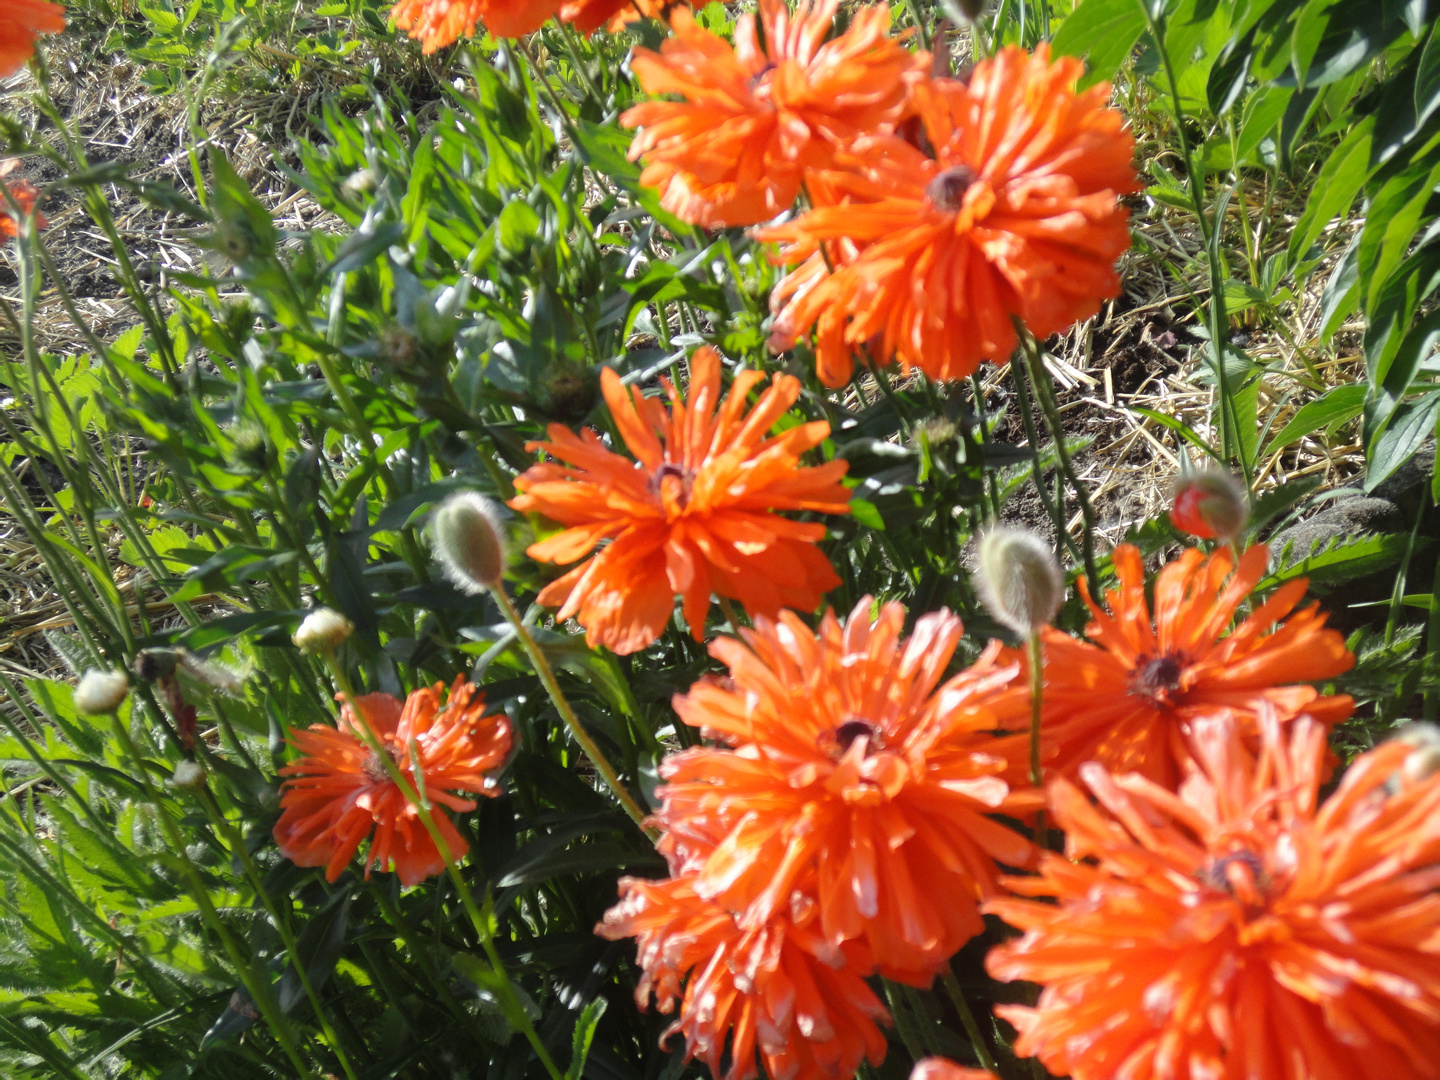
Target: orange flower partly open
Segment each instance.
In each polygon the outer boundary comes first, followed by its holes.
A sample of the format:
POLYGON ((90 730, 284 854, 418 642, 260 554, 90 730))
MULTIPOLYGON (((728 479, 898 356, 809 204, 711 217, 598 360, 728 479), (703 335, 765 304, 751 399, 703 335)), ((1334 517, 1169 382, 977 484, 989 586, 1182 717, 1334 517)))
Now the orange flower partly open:
POLYGON ((639 963, 644 972, 635 996, 644 1009, 653 991, 662 1012, 670 1012, 683 994, 678 1017, 662 1037, 662 1046, 675 1032, 685 1035, 688 1054, 705 1060, 716 1080, 754 1080, 758 1050, 768 1076, 780 1080, 831 1080, 853 1076, 863 1059, 878 1065, 884 1057, 887 1043, 876 1022, 889 1022, 889 1015, 862 978, 870 965, 855 946, 838 949, 825 943, 815 929, 813 913, 779 917, 758 928, 742 929, 727 909, 697 896, 688 877, 658 882, 621 879, 621 902, 607 912, 596 933, 611 940, 636 936, 639 963))
POLYGON ((1005 763, 988 752, 996 722, 987 702, 1012 679, 1015 669, 997 667, 991 657, 946 681, 941 681, 961 635, 960 620, 945 610, 919 618, 912 638, 903 641, 904 608, 888 603, 872 623, 868 596, 842 625, 831 611, 814 633, 789 611, 776 623, 761 617, 742 642, 720 637, 709 650, 730 669, 727 682, 702 681, 673 703, 681 719, 730 748, 694 748, 669 757, 661 766, 663 807, 655 819, 667 832, 660 845, 677 870, 693 873, 695 893, 734 912, 741 930, 759 929, 783 912, 818 906, 818 931, 830 945, 863 941, 883 975, 925 986, 959 948, 983 928, 976 904, 995 889, 998 861, 1013 867, 1028 865, 1034 852, 1028 841, 991 818, 1008 793, 997 775, 1005 763))
POLYGON ((1100 302, 1120 291, 1114 261, 1130 244, 1126 213, 1116 196, 1137 189, 1132 165, 1133 141, 1119 113, 1104 106, 1110 89, 1104 83, 1078 94, 1073 87, 1084 66, 1072 57, 1052 61, 1044 44, 1031 56, 1014 45, 977 64, 968 84, 942 78, 915 88, 913 101, 934 156, 894 135, 861 138, 810 186, 818 206, 791 223, 757 232, 757 238, 785 243, 777 261, 801 265, 771 293, 776 319, 771 345, 780 351, 815 326, 818 373, 827 386, 843 386, 862 345, 879 365, 897 361, 941 380, 967 376, 985 359, 1007 360, 1017 342, 1011 316, 1019 316, 1041 339, 1097 312, 1100 302))
POLYGON ((363 717, 357 719, 348 705, 343 707, 339 728, 314 725, 304 731, 290 730, 290 741, 304 756, 282 768, 281 815, 273 832, 281 852, 299 866, 325 866, 327 880, 336 880, 364 840, 371 838, 364 865, 367 878, 372 867, 393 868, 404 885, 413 885, 444 869, 445 862, 417 812, 355 730, 362 722, 390 752, 408 778, 418 765, 437 826, 453 858, 461 858, 469 845, 439 806, 456 811, 474 810, 476 803, 453 793, 499 794, 498 782, 490 774, 504 763, 511 746, 511 728, 504 714, 484 715, 484 700, 478 689, 461 677, 451 686, 448 701, 443 703, 443 683, 412 692, 404 703, 385 693, 366 694, 357 701, 363 717), (412 740, 419 756, 412 757, 412 740))
POLYGON ((43 0, 0 0, 0 77, 7 77, 13 74, 35 54, 35 38, 41 33, 58 33, 65 29, 65 7, 43 0))
MULTIPOLYGON (((18 205, 22 214, 28 215, 32 211, 39 196, 39 190, 27 180, 17 180, 9 182, 6 186, 18 205)), ((11 213, 8 203, 0 199, 0 235, 14 237, 19 235, 21 225, 11 213)), ((44 228, 49 224, 43 213, 35 212, 36 228, 44 228)))
POLYGON ((1038 1007, 998 1006, 995 1011, 1019 1029, 1015 1053, 1038 1058, 1052 1074, 1082 1080, 1165 1077, 1175 1080, 1386 1080, 1440 1077, 1440 776, 1429 761, 1410 769, 1409 755, 1427 753, 1397 740, 1359 757, 1323 807, 1315 807, 1326 755, 1324 726, 1305 717, 1283 728, 1268 707, 1261 710, 1262 748, 1256 761, 1241 727, 1223 713, 1196 723, 1196 770, 1175 795, 1134 774, 1116 776, 1094 763, 1080 770, 1098 808, 1066 780, 1050 784, 1051 805, 1067 838, 1066 857, 1046 853, 1039 878, 1006 879, 1021 897, 1056 897, 1058 904, 1030 899, 996 900, 986 908, 1025 932, 1024 936, 992 950, 986 964, 994 978, 1042 983, 1038 1007))
POLYGON ((641 128, 630 150, 631 160, 646 157, 642 183, 659 189, 662 205, 681 219, 710 229, 765 221, 792 207, 806 170, 828 166, 836 147, 860 135, 889 129, 906 107, 908 86, 923 75, 929 56, 911 53, 888 35, 889 12, 882 4, 858 10, 846 32, 826 41, 839 0, 801 0, 793 17, 782 0, 760 0, 759 15, 765 33, 763 49, 758 41, 755 13, 737 19, 734 46, 698 25, 686 9, 672 14, 673 35, 657 53, 636 49, 631 66, 643 90, 653 95, 676 95, 684 100, 643 102, 621 116, 623 126, 641 128))
POLYGON ((422 42, 422 52, 428 54, 450 45, 462 38, 473 36, 478 24, 496 37, 515 38, 533 32, 558 11, 562 0, 432 0, 400 0, 392 7, 391 16, 397 27, 422 42))
POLYGON ((587 641, 626 655, 650 645, 670 619, 676 594, 683 596, 683 613, 696 640, 702 640, 712 593, 739 600, 752 615, 773 614, 784 606, 812 612, 825 592, 840 582, 832 567, 814 545, 826 535, 824 524, 789 520, 774 511, 807 510, 838 514, 848 512, 849 492, 839 482, 849 466, 839 459, 816 467, 799 467, 799 457, 830 435, 825 420, 801 424, 769 439, 766 434, 797 400, 801 385, 793 376, 779 375, 748 413, 746 397, 765 377, 759 371, 738 371, 728 397, 720 398, 720 354, 706 345, 691 357, 691 379, 686 398, 662 378, 670 408, 634 389, 629 395, 612 369, 602 372, 601 388, 619 433, 639 463, 607 449, 593 430, 578 436, 560 424, 549 425, 549 442, 529 444, 568 464, 538 463, 517 479, 513 509, 542 514, 567 528, 530 546, 527 554, 540 561, 564 564, 585 560, 543 590, 538 602, 561 608, 558 619, 576 618, 587 631, 587 641))
MULTIPOLYGON (((1146 600, 1144 568, 1137 548, 1122 544, 1113 555, 1119 586, 1107 595, 1108 613, 1092 602, 1083 577, 1077 582, 1094 618, 1085 631, 1095 644, 1080 641, 1050 627, 1043 631, 1045 674, 1042 752, 1046 772, 1074 777, 1082 764, 1093 759, 1115 772, 1134 771, 1173 789, 1190 754, 1186 733, 1193 718, 1228 707, 1253 736, 1253 715, 1263 702, 1273 706, 1284 721, 1304 712, 1329 725, 1345 719, 1354 706, 1349 696, 1322 696, 1310 683, 1330 679, 1348 670, 1355 662, 1341 634, 1327 627, 1317 604, 1291 615, 1308 587, 1304 578, 1285 583, 1227 633, 1237 611, 1266 572, 1268 553, 1264 545, 1249 548, 1236 569, 1232 553, 1224 548, 1209 556, 1192 548, 1159 571, 1154 586, 1154 619, 1146 600)), ((1004 738, 997 752, 1021 759, 1019 747, 1029 736, 1004 738)), ((1028 701, 1008 719, 1017 727, 1028 722, 1028 701)), ((1017 763, 1007 775, 1012 783, 1024 783, 1024 771, 1017 763)), ((1007 657, 1024 665, 1024 657, 1014 652, 1007 657)))

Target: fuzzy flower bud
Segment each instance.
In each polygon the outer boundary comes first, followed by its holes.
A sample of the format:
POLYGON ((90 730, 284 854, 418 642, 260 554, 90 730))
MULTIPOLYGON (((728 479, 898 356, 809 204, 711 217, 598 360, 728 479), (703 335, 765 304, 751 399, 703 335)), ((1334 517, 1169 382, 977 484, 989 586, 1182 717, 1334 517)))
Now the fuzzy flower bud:
POLYGON ((304 652, 329 652, 344 642, 354 630, 352 622, 346 617, 330 608, 319 608, 310 612, 302 622, 292 638, 293 643, 304 652))
POLYGON ((89 669, 81 677, 74 692, 73 703, 78 712, 88 715, 101 715, 115 712, 129 693, 129 679, 123 670, 102 671, 97 669, 89 669))
POLYGON ((506 555, 498 509, 492 501, 476 492, 460 492, 449 497, 435 512, 432 528, 435 553, 447 577, 458 589, 469 594, 478 594, 499 584, 503 575, 506 555))
POLYGON ((1064 600, 1064 578, 1053 551, 1038 535, 1023 529, 998 525, 989 529, 980 539, 978 585, 982 600, 994 618, 1023 637, 1028 637, 1052 620, 1064 600))
POLYGON ((173 788, 181 790, 196 790, 205 783, 205 770, 198 762, 186 759, 176 765, 173 771, 170 783, 173 788))
POLYGON ((1245 527, 1249 512, 1245 489, 1242 483, 1228 473, 1215 470, 1208 470, 1183 477, 1176 485, 1170 516, 1175 527, 1203 539, 1234 540, 1245 527))
POLYGON ((1412 784, 1422 782, 1440 771, 1440 728, 1431 723, 1417 722, 1406 725, 1395 736, 1397 740, 1415 748, 1406 756, 1400 771, 1406 782, 1412 784))

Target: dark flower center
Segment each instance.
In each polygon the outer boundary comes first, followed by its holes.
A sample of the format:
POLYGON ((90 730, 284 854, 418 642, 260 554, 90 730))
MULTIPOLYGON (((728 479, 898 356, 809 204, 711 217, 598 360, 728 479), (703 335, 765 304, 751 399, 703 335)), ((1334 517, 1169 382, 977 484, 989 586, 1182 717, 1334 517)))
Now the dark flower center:
MULTIPOLYGON (((383 784, 392 782, 383 762, 378 755, 371 751, 366 756, 361 768, 367 779, 376 784, 383 784)), ((392 760, 399 762, 392 749, 392 760)))
POLYGON ((926 195, 931 204, 937 209, 947 212, 954 212, 959 210, 966 192, 976 178, 975 172, 966 165, 957 165, 941 171, 927 184, 926 195))
POLYGON ((830 732, 828 739, 823 739, 830 744, 832 756, 837 759, 843 757, 857 739, 863 737, 867 738, 866 756, 883 746, 883 741, 877 728, 867 721, 855 717, 843 722, 830 732))
POLYGON ((1196 876, 1202 883, 1214 889, 1233 894, 1237 892, 1230 867, 1238 865, 1246 870, 1256 892, 1263 894, 1268 889, 1269 879, 1262 859, 1258 854, 1247 849, 1241 849, 1218 857, 1197 871, 1196 876))
POLYGON ((775 69, 777 65, 773 61, 766 63, 764 67, 750 78, 748 85, 749 89, 753 92, 767 75, 775 69))
POLYGON ((680 491, 677 500, 682 508, 687 506, 692 489, 694 476, 693 472, 675 463, 665 462, 656 469, 649 483, 649 490, 653 496, 659 497, 663 491, 665 478, 676 477, 681 481, 680 491))
POLYGON ((1141 657, 1130 680, 1130 693, 1161 700, 1179 688, 1186 661, 1183 654, 1172 653, 1157 657, 1141 657))

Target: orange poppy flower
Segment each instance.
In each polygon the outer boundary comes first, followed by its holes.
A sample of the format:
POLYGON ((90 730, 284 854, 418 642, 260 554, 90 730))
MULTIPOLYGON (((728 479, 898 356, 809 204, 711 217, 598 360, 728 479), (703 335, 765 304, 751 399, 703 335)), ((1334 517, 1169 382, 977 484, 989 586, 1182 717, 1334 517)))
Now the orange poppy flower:
MULTIPOLYGON (((1355 661, 1340 633, 1324 626, 1326 616, 1314 605, 1292 615, 1308 586, 1303 578, 1285 583, 1226 634, 1237 611, 1267 571, 1268 550, 1262 545, 1248 549, 1236 569, 1233 554, 1224 548, 1209 556, 1192 548, 1160 570, 1155 581, 1154 619, 1145 596, 1145 571, 1137 548, 1122 544, 1112 556, 1120 585, 1107 594, 1108 613, 1092 602, 1083 576, 1077 582, 1093 617, 1085 632, 1095 644, 1077 640, 1050 627, 1041 632, 1046 656, 1041 755, 1047 773, 1074 777, 1082 763, 1094 760, 1117 772, 1138 772, 1165 787, 1174 788, 1190 755, 1187 732, 1193 718, 1228 707, 1252 735, 1256 708, 1268 702, 1284 720, 1305 713, 1329 725, 1347 718, 1354 706, 1348 695, 1322 696, 1310 683, 1330 679, 1350 669, 1355 661)), ((1024 784, 1026 772, 1018 743, 1028 743, 1028 734, 1003 738, 995 751, 1011 758, 1010 783, 1024 784)), ((1006 726, 1028 725, 1029 704, 1016 696, 1006 726)), ((1007 650, 1006 659, 1025 665, 1024 656, 1007 650)))
POLYGON ((651 95, 676 95, 684 100, 642 102, 621 115, 622 126, 641 129, 630 149, 630 159, 647 158, 640 182, 659 189, 662 206, 683 220, 710 229, 762 222, 792 207, 807 170, 828 166, 836 147, 862 134, 889 129, 904 114, 910 86, 924 75, 929 55, 912 53, 888 36, 889 12, 883 4, 859 9, 846 32, 826 41, 839 0, 801 0, 793 17, 782 0, 760 0, 759 17, 765 33, 763 49, 758 39, 755 13, 737 19, 733 46, 700 26, 684 8, 672 14, 673 35, 658 52, 636 49, 631 67, 642 88, 651 95))
POLYGON ((1056 899, 997 899, 985 908, 1025 932, 990 952, 986 966, 994 978, 1042 983, 1038 1006, 998 1005, 995 1011, 1019 1030, 1015 1053, 1038 1058, 1052 1074, 1082 1080, 1165 1077, 1177 1080, 1387 1080, 1440 1075, 1440 773, 1408 767, 1411 755, 1426 753, 1397 739, 1357 758, 1333 795, 1317 810, 1317 792, 1326 768, 1325 726, 1306 717, 1283 727, 1267 705, 1260 710, 1261 747, 1256 761, 1243 726, 1224 712, 1196 723, 1194 771, 1175 795, 1137 774, 1115 775, 1092 762, 1080 774, 1099 806, 1062 778, 1048 787, 1052 809, 1067 838, 1066 856, 1045 853, 1039 877, 1006 879, 1019 896, 1056 899))
POLYGON ((560 5, 558 16, 560 21, 571 23, 580 31, 588 35, 603 27, 610 32, 618 32, 627 24, 645 18, 667 18, 670 10, 678 5, 685 6, 685 0, 568 0, 560 5))
POLYGON ((956 615, 943 611, 920 617, 908 642, 901 638, 905 614, 900 604, 885 604, 873 624, 866 596, 843 625, 829 611, 814 632, 790 611, 742 632, 745 641, 717 638, 709 652, 729 668, 728 681, 703 680, 673 702, 680 719, 729 747, 689 749, 662 762, 661 846, 677 870, 693 873, 695 893, 736 913, 740 929, 757 929, 798 904, 818 906, 818 931, 831 946, 861 940, 885 977, 924 986, 961 946, 984 928, 976 904, 995 890, 998 863, 1024 867, 1034 856, 1030 842, 991 818, 1008 793, 998 776, 1005 763, 988 751, 997 722, 987 703, 1016 673, 988 659, 941 683, 963 629, 956 615))
POLYGON ((818 374, 827 385, 839 387, 850 378, 854 352, 865 346, 876 364, 900 363, 942 380, 965 377, 984 359, 1007 360, 1017 343, 1011 316, 1020 317, 1042 339, 1096 313, 1102 300, 1120 292, 1113 261, 1131 245, 1126 210, 1116 198, 1137 188, 1132 162, 1133 140, 1119 112, 1105 107, 1109 86, 1074 91, 1083 64, 1070 56, 1051 62, 1047 45, 1030 55, 1014 45, 977 64, 968 83, 942 78, 916 87, 912 98, 933 156, 893 134, 860 137, 810 189, 818 205, 797 220, 755 233, 757 239, 783 242, 777 262, 802 265, 771 292, 776 318, 771 344, 777 351, 792 347, 797 337, 815 326, 818 374))
POLYGON ((359 697, 360 720, 346 704, 337 729, 316 724, 304 731, 290 730, 290 741, 304 756, 282 768, 281 815, 273 831, 281 853, 299 866, 325 866, 327 881, 336 880, 364 840, 371 838, 364 869, 393 867, 403 885, 413 885, 445 869, 445 860, 411 804, 355 730, 363 722, 409 777, 418 768, 424 780, 425 795, 436 808, 431 813, 452 857, 458 860, 469 846, 439 806, 458 812, 475 809, 476 803, 453 794, 460 791, 494 797, 500 790, 492 773, 504 763, 512 744, 510 723, 504 714, 485 714, 482 693, 461 676, 451 685, 448 702, 442 704, 443 683, 415 691, 403 702, 383 692, 359 697))
POLYGON ((65 7, 43 0, 0 0, 0 77, 7 77, 15 73, 35 54, 35 36, 44 33, 58 33, 65 29, 65 7))
POLYGON ((627 394, 614 370, 602 371, 601 388, 618 431, 637 462, 609 450, 592 430, 579 437, 560 424, 549 425, 549 442, 528 444, 568 464, 537 463, 515 481, 514 509, 542 514, 567 528, 528 547, 528 554, 539 561, 563 564, 586 560, 544 588, 538 602, 560 608, 557 619, 576 618, 587 631, 587 641, 626 655, 650 645, 670 619, 676 594, 683 596, 683 613, 697 642, 702 639, 712 593, 739 600, 752 615, 775 613, 781 606, 812 611, 840 579, 815 544, 826 535, 823 523, 793 521, 773 511, 801 510, 847 514, 849 493, 839 482, 849 466, 839 459, 816 467, 799 467, 799 458, 830 435, 825 420, 801 424, 769 439, 767 433, 798 399, 801 384, 793 376, 779 375, 747 414, 746 397, 765 377, 758 371, 738 371, 729 395, 720 399, 721 356, 707 345, 693 355, 686 399, 665 379, 661 379, 670 407, 636 389, 627 394))
POLYGON ((716 1080, 753 1080, 757 1075, 757 1050, 769 1077, 786 1080, 825 1080, 853 1076, 864 1059, 877 1066, 885 1055, 886 1041, 876 1022, 889 1023, 889 1015, 862 978, 869 965, 857 947, 834 948, 815 931, 813 912, 795 919, 786 914, 756 928, 742 929, 728 909, 698 896, 688 876, 656 882, 622 878, 620 902, 607 913, 595 933, 609 939, 637 937, 637 960, 644 972, 635 996, 643 1009, 653 993, 662 1012, 670 1013, 681 998, 679 1016, 662 1036, 661 1047, 677 1032, 685 1035, 688 1056, 704 1059, 716 1080))
POLYGON ((422 53, 430 54, 463 38, 473 36, 478 24, 495 37, 513 38, 523 36, 536 30, 559 9, 560 0, 521 0, 517 3, 510 0, 400 0, 392 7, 391 16, 397 28, 407 31, 409 36, 422 42, 422 53))
MULTIPOLYGON (((28 181, 24 180, 10 181, 6 186, 18 205, 22 214, 28 215, 32 211, 39 196, 38 189, 28 181)), ((11 213, 8 203, 0 199, 0 236, 15 237, 19 235, 21 225, 11 213)), ((35 212, 36 228, 44 228, 49 224, 43 213, 35 212)))

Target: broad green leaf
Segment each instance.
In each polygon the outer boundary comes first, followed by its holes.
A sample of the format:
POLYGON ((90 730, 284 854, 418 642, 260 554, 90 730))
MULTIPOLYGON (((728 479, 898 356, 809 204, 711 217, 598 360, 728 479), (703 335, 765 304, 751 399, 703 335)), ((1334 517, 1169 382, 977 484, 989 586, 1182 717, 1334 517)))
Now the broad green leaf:
MULTIPOLYGON (((1406 534, 1386 534, 1339 540, 1282 567, 1258 584, 1256 592, 1263 592, 1295 578, 1307 578, 1312 585, 1325 584, 1361 578, 1395 564, 1403 555, 1410 539, 1406 534)), ((1291 551, 1290 556, 1302 553, 1291 551)))
POLYGON ((1440 343, 1440 309, 1433 311, 1409 330, 1396 350, 1382 381, 1370 384, 1371 397, 1366 410, 1364 437, 1368 448, 1377 439, 1403 407, 1402 403, 1425 362, 1433 355, 1436 345, 1440 343))
POLYGON ((1359 415, 1363 410, 1368 389, 1362 384, 1357 383, 1334 387, 1322 396, 1303 405, 1289 421, 1269 441, 1262 456, 1268 457, 1276 451, 1317 431, 1332 428, 1359 415))
POLYGON ((1060 25, 1053 35, 1051 46, 1056 54, 1088 57, 1090 70, 1080 84, 1085 86, 1113 78, 1146 28, 1144 12, 1137 0, 1085 0, 1060 25))
POLYGON ((1366 491, 1371 491, 1418 451, 1424 440, 1433 434, 1440 411, 1440 391, 1433 391, 1418 399, 1404 402, 1395 410, 1389 423, 1367 449, 1367 467, 1364 486, 1366 491))
POLYGON ((1315 182, 1304 210, 1291 235, 1288 249, 1291 266, 1298 265, 1334 218, 1351 207, 1372 170, 1370 155, 1375 120, 1373 116, 1366 116, 1355 126, 1330 155, 1315 182))
POLYGON ((1415 239, 1428 202, 1440 178, 1440 160, 1421 159, 1385 183, 1371 200, 1357 251, 1357 264, 1361 282, 1369 284, 1363 290, 1364 306, 1367 311, 1375 310, 1390 275, 1403 261, 1415 239))

